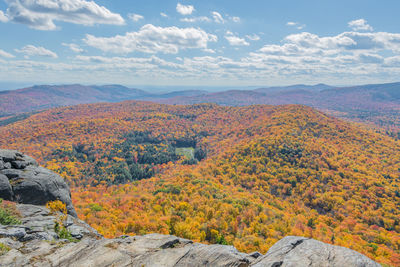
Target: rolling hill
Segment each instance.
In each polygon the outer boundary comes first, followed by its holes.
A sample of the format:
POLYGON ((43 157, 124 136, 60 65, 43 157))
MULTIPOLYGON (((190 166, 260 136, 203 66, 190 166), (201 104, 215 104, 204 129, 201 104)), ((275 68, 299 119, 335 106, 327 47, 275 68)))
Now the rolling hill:
POLYGON ((279 105, 286 104, 300 104, 313 107, 336 117, 353 121, 371 124, 389 131, 391 135, 396 135, 400 130, 400 83, 390 83, 386 84, 377 84, 338 88, 323 84, 311 85, 294 85, 290 86, 261 88, 253 90, 231 90, 212 93, 201 90, 176 91, 162 94, 155 94, 137 89, 133 89, 118 85, 93 86, 71 85, 51 86, 45 85, 10 91, 0 91, 0 119, 0 124, 5 124, 18 120, 22 117, 28 117, 30 112, 55 107, 72 105, 84 103, 111 102, 117 102, 127 100, 141 100, 167 104, 185 104, 214 103, 227 106, 241 106, 259 104, 279 105))
POLYGON ((400 142, 392 138, 335 118, 309 107, 298 105, 267 106, 259 105, 237 107, 212 104, 180 105, 171 106, 146 102, 127 101, 120 103, 108 103, 88 104, 50 109, 17 122, 0 127, 0 135, 8 137, 0 139, 0 147, 14 148, 37 158, 40 163, 64 176, 71 184, 74 204, 79 216, 108 237, 124 234, 142 234, 154 232, 175 235, 206 243, 232 244, 241 251, 265 251, 284 235, 297 235, 311 237, 322 241, 347 247, 363 253, 381 263, 396 266, 400 265, 400 179, 400 142))
POLYGON ((55 107, 73 105, 86 103, 109 102, 118 102, 126 100, 154 100, 184 96, 189 96, 200 95, 206 93, 205 91, 197 90, 178 91, 162 94, 154 94, 138 89, 129 88, 120 85, 86 86, 78 84, 70 85, 40 85, 16 90, 0 91, 0 116, 4 116, 42 110, 55 107))
POLYGON ((281 88, 262 88, 251 91, 235 90, 188 97, 182 96, 164 100, 159 102, 170 104, 182 104, 213 103, 230 106, 236 106, 258 104, 280 105, 285 104, 300 104, 310 106, 318 109, 337 117, 354 121, 368 123, 389 129, 394 129, 399 130, 400 124, 400 83, 390 83, 386 84, 377 84, 338 88, 331 87, 326 85, 304 86, 300 85, 281 88))
POLYGON ((44 85, 9 91, 0 91, 0 114, 3 115, 46 109, 54 107, 79 104, 82 103, 107 102, 111 101, 116 102, 134 98, 146 96, 146 92, 136 89, 131 89, 118 85, 96 86, 84 86, 77 84, 73 85, 64 85, 56 86, 44 85))

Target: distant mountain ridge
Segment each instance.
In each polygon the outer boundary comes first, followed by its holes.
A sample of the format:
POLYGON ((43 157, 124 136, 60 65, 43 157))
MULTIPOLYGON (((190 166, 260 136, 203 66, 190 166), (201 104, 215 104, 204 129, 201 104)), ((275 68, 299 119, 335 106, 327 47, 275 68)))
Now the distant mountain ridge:
POLYGON ((88 86, 77 84, 69 85, 38 85, 16 90, 0 91, 0 116, 11 115, 62 106, 102 102, 118 102, 126 100, 158 100, 177 97, 181 96, 186 97, 201 95, 207 93, 206 91, 198 90, 176 91, 163 94, 154 94, 140 89, 130 88, 120 85, 106 85, 100 86, 94 85, 88 86))
POLYGON ((323 84, 311 86, 307 85, 297 85, 282 87, 277 87, 261 88, 253 90, 232 90, 187 97, 180 96, 163 102, 170 104, 190 104, 208 102, 212 102, 218 104, 235 106, 239 105, 260 104, 301 104, 313 106, 319 108, 321 107, 328 108, 337 104, 332 102, 340 101, 340 105, 352 104, 362 102, 362 106, 367 108, 371 106, 372 102, 379 102, 379 104, 386 104, 395 103, 400 104, 400 83, 374 84, 346 87, 335 87, 323 84), (246 99, 242 98, 246 95, 246 99), (389 103, 381 103, 383 102, 391 102, 389 103))
POLYGON ((264 88, 259 88, 254 90, 254 91, 264 93, 281 92, 286 91, 305 90, 316 92, 329 89, 338 88, 333 86, 332 86, 321 83, 320 84, 312 85, 299 84, 287 86, 270 87, 264 88))
POLYGON ((189 97, 177 97, 160 101, 161 103, 170 104, 194 104, 207 102, 230 106, 240 106, 258 104, 280 105, 289 104, 298 104, 310 106, 318 109, 340 118, 349 119, 355 121, 371 123, 390 129, 394 127, 399 130, 400 124, 400 83, 388 83, 384 84, 374 84, 346 87, 334 87, 322 84, 313 86, 299 85, 284 87, 261 88, 249 91, 239 90, 234 90, 189 97))
POLYGON ((336 87, 324 84, 308 85, 299 84, 289 86, 260 88, 252 90, 230 90, 218 92, 210 92, 203 90, 187 90, 156 94, 140 89, 130 88, 120 85, 86 86, 78 84, 66 85, 43 85, 14 90, 0 92, 0 117, 62 106, 102 102, 118 102, 128 100, 140 100, 156 102, 166 104, 185 104, 214 103, 227 106, 242 106, 258 104, 280 105, 285 104, 300 104, 314 107, 337 117, 376 124, 382 126, 400 128, 400 82, 398 83, 374 84, 346 87, 336 87))
POLYGON ((137 89, 132 89, 118 85, 94 86, 85 86, 77 84, 70 85, 61 85, 57 86, 51 85, 44 85, 8 91, 0 91, 0 115, 20 113, 23 112, 27 112, 61 106, 85 103, 106 102, 116 102, 141 97, 148 96, 147 92, 137 89))

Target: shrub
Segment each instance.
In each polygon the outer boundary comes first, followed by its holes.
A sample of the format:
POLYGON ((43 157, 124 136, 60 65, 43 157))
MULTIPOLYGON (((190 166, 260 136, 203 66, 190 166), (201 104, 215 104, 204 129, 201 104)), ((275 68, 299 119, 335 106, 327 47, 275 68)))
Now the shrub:
POLYGON ((0 197, 0 224, 5 225, 10 225, 21 224, 21 222, 18 217, 19 217, 18 211, 17 211, 14 203, 6 201, 3 201, 0 197))
POLYGON ((62 202, 59 200, 54 200, 56 201, 51 201, 46 204, 46 207, 50 210, 51 214, 55 215, 55 221, 54 230, 56 234, 57 234, 59 239, 66 239, 70 241, 71 242, 77 242, 78 240, 73 238, 71 234, 68 230, 64 225, 65 220, 66 221, 67 217, 67 213, 66 204, 62 202))

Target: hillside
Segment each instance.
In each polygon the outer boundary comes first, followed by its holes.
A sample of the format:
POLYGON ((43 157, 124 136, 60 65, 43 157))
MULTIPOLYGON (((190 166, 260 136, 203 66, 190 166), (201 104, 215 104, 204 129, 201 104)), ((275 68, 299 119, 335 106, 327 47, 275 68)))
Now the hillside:
POLYGON ((323 266, 376 267, 381 266, 364 255, 347 248, 331 245, 305 237, 287 236, 273 245, 266 255, 256 252, 248 254, 242 253, 233 247, 224 245, 205 245, 171 235, 151 234, 140 236, 121 236, 114 239, 107 239, 100 235, 96 230, 77 218, 69 197, 70 191, 64 180, 56 174, 38 165, 34 159, 17 151, 0 149, 0 262, 2 267, 39 266, 131 266, 177 267, 192 266, 237 267, 289 265, 294 262, 303 266, 323 266))
POLYGON ((221 105, 238 106, 242 105, 263 104, 275 105, 290 104, 298 104, 307 105, 318 109, 337 117, 359 122, 370 123, 388 129, 396 129, 398 132, 400 125, 400 83, 389 83, 387 84, 375 84, 350 87, 336 88, 325 85, 320 85, 310 86, 302 85, 283 87, 262 88, 251 91, 247 91, 241 90, 220 92, 188 97, 181 96, 161 101, 160 103, 175 104, 217 103, 221 105))
POLYGON ((174 235, 205 243, 233 244, 240 251, 265 253, 275 242, 287 235, 299 235, 354 249, 381 263, 400 266, 400 216, 399 169, 400 143, 391 138, 333 118, 311 108, 297 105, 277 106, 260 105, 241 107, 224 107, 212 104, 185 106, 173 106, 142 102, 127 101, 122 103, 92 104, 52 109, 0 128, 0 135, 8 137, 0 140, 0 147, 15 148, 36 158, 47 167, 61 174, 71 183, 72 197, 78 215, 101 233, 109 237, 125 234, 142 234, 154 232, 174 235))
POLYGON ((11 91, 0 91, 0 126, 31 116, 31 112, 50 108, 84 103, 115 102, 127 100, 141 100, 167 104, 185 104, 214 103, 226 106, 242 106, 258 104, 278 105, 289 104, 299 104, 313 107, 333 116, 344 119, 374 125, 381 129, 388 130, 389 134, 396 137, 400 136, 400 83, 390 83, 386 84, 376 84, 337 88, 323 84, 311 85, 297 85, 261 88, 253 90, 231 90, 211 93, 203 90, 174 91, 169 93, 157 94, 137 89, 133 89, 118 85, 93 86, 71 85, 50 86, 46 85, 38 86, 11 91))
POLYGON ((87 103, 110 102, 118 102, 126 100, 133 100, 137 99, 144 100, 156 100, 175 97, 200 95, 207 92, 199 90, 178 91, 162 94, 155 94, 141 90, 129 88, 119 85, 111 85, 95 86, 97 85, 86 86, 78 84, 71 85, 40 85, 16 90, 0 91, 0 118, 6 116, 57 107, 87 103))
POLYGON ((131 89, 118 85, 96 86, 84 86, 76 84, 74 85, 67 85, 53 86, 47 85, 30 87, 17 90, 5 91, 0 91, 0 115, 15 114, 15 113, 28 112, 61 106, 71 105, 83 103, 106 102, 111 101, 116 102, 143 96, 147 96, 145 92, 137 89, 131 89))

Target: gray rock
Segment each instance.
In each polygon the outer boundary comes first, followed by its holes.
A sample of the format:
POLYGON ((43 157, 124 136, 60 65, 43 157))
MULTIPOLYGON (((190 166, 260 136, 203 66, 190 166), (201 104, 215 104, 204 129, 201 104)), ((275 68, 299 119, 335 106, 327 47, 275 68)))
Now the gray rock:
POLYGON ((66 203, 69 214, 76 216, 76 213, 72 205, 69 187, 62 178, 58 175, 42 167, 36 167, 32 168, 28 168, 18 177, 18 181, 12 184, 15 199, 20 203, 43 205, 49 201, 60 200, 65 203, 66 203))
POLYGON ((347 248, 331 245, 312 239, 301 237, 289 236, 282 239, 272 246, 266 255, 259 258, 252 266, 257 267, 276 267, 280 266, 285 267, 305 266, 326 267, 340 267, 344 266, 349 267, 376 267, 380 265, 367 257, 357 252, 347 248))
POLYGON ((53 241, 57 239, 58 239, 58 237, 56 233, 52 232, 33 232, 35 233, 25 235, 23 239, 21 241, 39 240, 42 240, 53 241))
POLYGON ((29 262, 30 258, 26 258, 23 253, 16 249, 12 249, 4 255, 0 257, 1 259, 1 266, 4 267, 10 267, 25 266, 29 266, 29 262))
POLYGON ((8 179, 13 179, 17 178, 23 174, 24 172, 23 170, 13 169, 7 169, 9 168, 2 170, 1 169, 0 173, 6 176, 7 176, 8 179))
POLYGON ((46 207, 34 205, 26 204, 17 204, 16 206, 20 213, 23 218, 22 220, 27 219, 29 219, 29 217, 44 216, 49 216, 50 212, 46 207))
POLYGON ((4 162, 4 168, 7 169, 11 169, 12 166, 10 162, 6 162, 5 164, 4 162))
POLYGON ((5 168, 4 165, 4 161, 3 163, 2 159, 0 159, 0 170, 4 169, 5 168))
POLYGON ((0 159, 1 159, 5 162, 9 162, 13 161, 18 157, 22 157, 23 155, 19 152, 15 150, 1 149, 0 150, 0 159))
POLYGON ((64 179, 57 174, 49 170, 39 166, 34 159, 15 150, 10 150, 0 149, 0 160, 5 162, 4 169, 0 170, 0 174, 5 175, 8 179, 12 190, 10 199, 10 194, 3 176, 0 182, 0 198, 9 199, 19 203, 40 205, 44 205, 50 201, 59 200, 65 203, 69 214, 76 217, 77 215, 72 204, 70 191, 68 186, 64 179))
POLYGON ((54 255, 48 256, 42 261, 50 262, 54 266, 139 266, 153 267, 182 266, 229 266, 248 267, 250 262, 245 254, 237 252, 233 247, 216 245, 208 246, 206 245, 193 243, 192 241, 171 236, 156 234, 150 234, 150 235, 130 237, 122 239, 104 239, 90 242, 87 238, 74 245, 69 244, 56 251, 54 255))
MULTIPOLYGON (((27 243, 39 240, 44 240, 47 242, 55 242, 54 244, 61 242, 58 235, 55 231, 55 224, 57 217, 62 214, 53 215, 46 207, 27 204, 17 204, 16 207, 21 217, 20 219, 22 223, 21 225, 0 225, 0 238, 7 240, 7 238, 20 241, 22 247, 27 243)), ((73 229, 73 237, 78 238, 86 237, 95 240, 103 237, 94 229, 82 221, 72 216, 67 215, 67 219, 69 226, 68 230, 73 229)), ((15 244, 11 248, 18 248, 15 244)))
POLYGON ((16 249, 18 249, 22 247, 23 245, 23 243, 10 238, 0 238, 0 243, 4 244, 11 248, 16 249))
POLYGON ((26 234, 24 227, 12 226, 1 226, 0 224, 0 237, 4 237, 15 238, 18 240, 23 238, 26 234))
MULTIPOLYGON (((22 223, 23 227, 25 227, 26 231, 29 236, 27 238, 39 239, 46 240, 54 240, 58 238, 58 235, 54 232, 55 226, 56 217, 62 214, 55 215, 50 212, 46 207, 28 204, 17 204, 17 208, 22 218, 20 219, 22 223)), ((74 230, 77 235, 79 234, 83 236, 95 238, 101 238, 101 235, 98 234, 96 230, 95 230, 84 222, 72 216, 68 215, 65 221, 65 225, 68 225, 67 230, 71 231, 70 228, 74 230)))
POLYGON ((346 248, 330 245, 314 240, 301 237, 287 237, 278 242, 263 256, 257 252, 250 255, 238 252, 234 247, 221 245, 207 245, 195 243, 189 240, 168 235, 152 234, 141 236, 130 236, 113 239, 95 238, 83 234, 81 242, 74 243, 67 240, 59 240, 55 242, 49 242, 38 238, 26 241, 23 246, 8 241, 13 250, 0 257, 0 262, 6 266, 91 266, 95 267, 116 266, 176 267, 197 266, 230 266, 235 267, 262 266, 268 267, 291 266, 347 266, 380 266, 379 264, 356 252, 346 248))
POLYGON ((36 160, 31 157, 27 155, 23 154, 22 158, 19 158, 19 161, 21 161, 25 162, 26 166, 30 166, 28 165, 35 166, 39 166, 36 160))
POLYGON ((23 169, 27 167, 28 165, 28 163, 24 161, 18 160, 14 160, 16 161, 12 161, 11 164, 13 168, 18 169, 23 169))
MULTIPOLYGON (((194 244, 185 254, 185 255, 178 260, 173 266, 234 266, 242 267, 249 266, 251 262, 247 254, 241 253, 236 250, 233 246, 216 245, 212 245, 194 244)), ((149 258, 149 263, 151 262, 151 258, 149 258)), ((157 266, 153 262, 153 266, 157 266)))
POLYGON ((4 162, 12 162, 17 161, 24 162, 22 163, 26 166, 31 165, 38 166, 37 162, 32 157, 22 154, 22 153, 15 150, 0 149, 0 160, 4 162))
POLYGON ((257 258, 262 257, 260 256, 264 256, 262 254, 257 251, 256 252, 250 253, 249 256, 256 259, 257 258))
POLYGON ((77 239, 81 239, 86 235, 90 234, 90 232, 86 227, 75 225, 70 225, 67 229, 70 233, 72 237, 77 239))
POLYGON ((8 179, 5 175, 1 174, 0 175, 0 195, 2 199, 8 200, 12 200, 13 198, 13 192, 10 184, 8 179))

